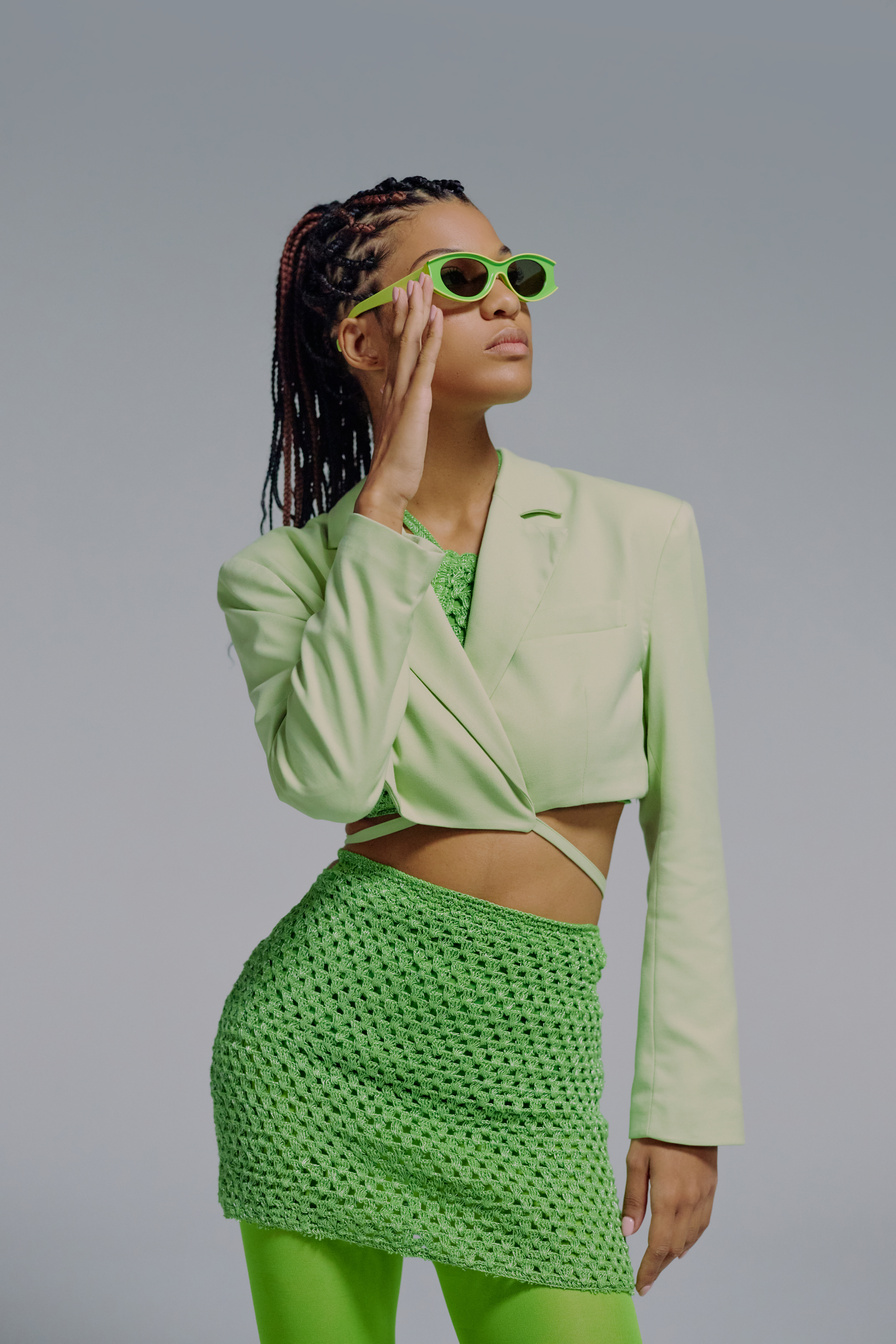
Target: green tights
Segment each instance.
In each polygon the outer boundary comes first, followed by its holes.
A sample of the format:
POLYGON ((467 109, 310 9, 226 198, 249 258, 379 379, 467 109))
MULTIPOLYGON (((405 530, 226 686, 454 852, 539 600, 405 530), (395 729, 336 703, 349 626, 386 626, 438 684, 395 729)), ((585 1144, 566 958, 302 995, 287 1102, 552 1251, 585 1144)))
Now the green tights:
MULTIPOLYGON (((293 1231, 265 1229, 245 1221, 240 1222, 260 1344, 394 1344, 397 1309, 403 1262, 403 1256, 337 1239, 316 1239, 293 1231)), ((615 1344, 642 1344, 633 1298, 625 1293, 600 1293, 536 1285, 433 1261, 459 1344, 615 1344)))

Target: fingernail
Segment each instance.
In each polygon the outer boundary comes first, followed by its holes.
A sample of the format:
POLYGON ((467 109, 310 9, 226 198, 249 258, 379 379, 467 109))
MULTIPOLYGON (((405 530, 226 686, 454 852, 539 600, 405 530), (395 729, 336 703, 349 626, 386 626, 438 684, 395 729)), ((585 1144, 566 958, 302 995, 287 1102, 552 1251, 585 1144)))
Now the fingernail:
POLYGON ((627 1237, 633 1233, 634 1229, 634 1220, 629 1215, 622 1218, 622 1229, 623 1235, 627 1237))
POLYGON ((654 1284, 651 1283, 639 1291, 640 1295, 643 1296, 647 1294, 650 1290, 654 1284))
POLYGON ((415 282, 412 279, 408 284, 408 289, 407 291, 410 298, 415 286, 415 282))

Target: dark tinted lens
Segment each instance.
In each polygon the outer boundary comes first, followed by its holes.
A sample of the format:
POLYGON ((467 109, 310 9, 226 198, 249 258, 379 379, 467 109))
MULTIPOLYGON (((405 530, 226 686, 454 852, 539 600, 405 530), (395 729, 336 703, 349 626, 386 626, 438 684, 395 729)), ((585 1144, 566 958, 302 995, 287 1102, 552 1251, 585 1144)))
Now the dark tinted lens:
POLYGON ((531 258, 521 258, 514 261, 508 269, 508 276, 515 291, 521 298, 535 298, 546 285, 546 271, 542 264, 531 258))
POLYGON ((543 265, 531 257, 521 257, 509 265, 508 274, 510 281, 520 298, 535 298, 544 288, 548 277, 543 265))
POLYGON ((483 292, 488 272, 482 263, 471 258, 455 258, 443 264, 440 273, 442 281, 450 292, 460 297, 469 298, 477 297, 483 292))

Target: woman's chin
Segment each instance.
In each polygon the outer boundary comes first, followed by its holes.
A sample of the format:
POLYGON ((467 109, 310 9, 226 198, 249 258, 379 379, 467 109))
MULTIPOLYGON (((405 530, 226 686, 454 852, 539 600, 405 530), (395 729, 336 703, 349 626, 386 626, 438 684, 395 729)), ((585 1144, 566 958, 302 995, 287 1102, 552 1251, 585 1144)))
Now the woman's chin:
POLYGON ((524 361, 506 359, 502 367, 493 369, 491 377, 482 380, 481 385, 486 396, 493 404, 510 403, 524 399, 532 389, 532 367, 530 358, 524 361))
POLYGON ((530 377, 525 383, 519 383, 495 390, 493 405, 511 403, 524 399, 530 393, 532 386, 532 381, 530 377))
POLYGON ((452 408, 464 407, 467 412, 477 405, 484 410, 492 406, 517 402, 529 395, 532 387, 531 371, 527 369, 524 377, 509 368, 504 373, 511 375, 480 380, 465 387, 459 382, 454 382, 443 388, 433 384, 434 409, 438 404, 440 414, 446 414, 450 417, 452 408))

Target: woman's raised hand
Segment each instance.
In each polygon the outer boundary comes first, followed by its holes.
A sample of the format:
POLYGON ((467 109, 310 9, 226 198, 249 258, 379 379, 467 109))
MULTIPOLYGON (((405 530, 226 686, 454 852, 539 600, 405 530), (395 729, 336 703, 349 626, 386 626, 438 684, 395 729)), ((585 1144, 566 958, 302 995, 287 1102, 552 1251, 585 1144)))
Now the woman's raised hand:
POLYGON ((443 323, 442 311, 432 303, 433 286, 431 277, 424 273, 419 282, 410 282, 408 289, 393 287, 392 325, 380 412, 375 416, 376 432, 371 467, 356 501, 355 512, 362 512, 401 531, 406 503, 416 495, 423 472, 432 400, 432 378, 441 342, 443 323))

